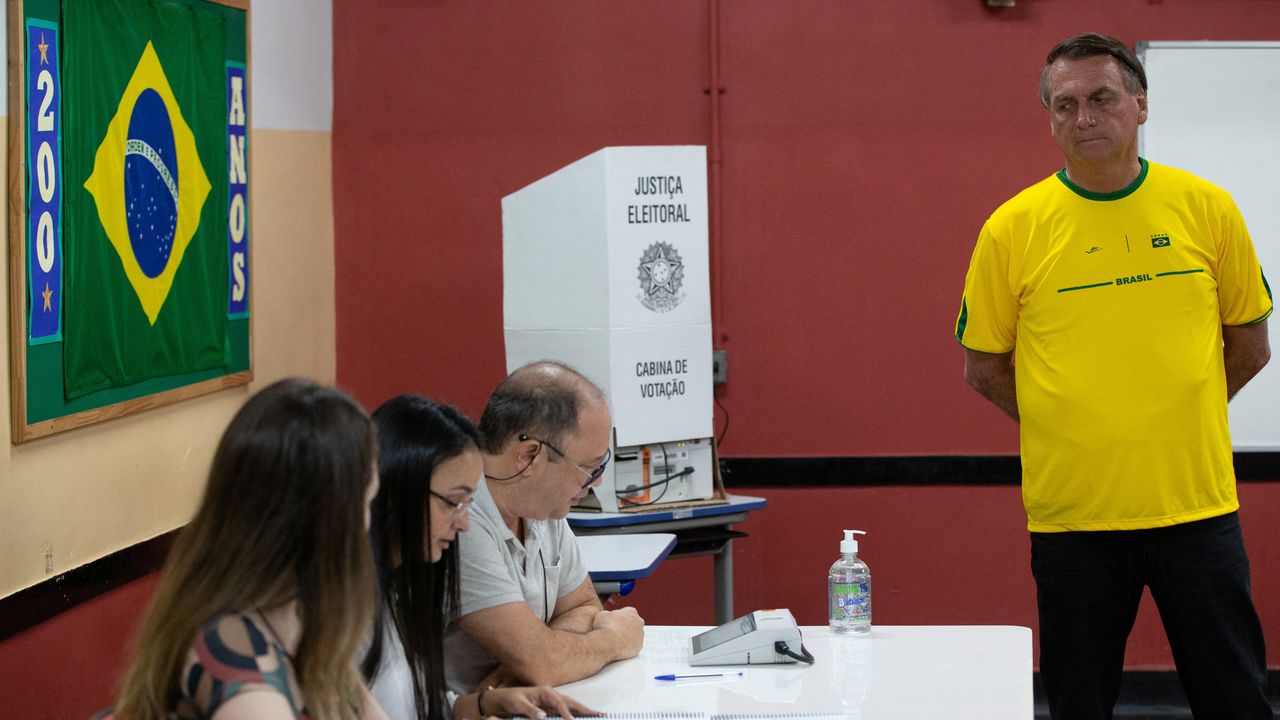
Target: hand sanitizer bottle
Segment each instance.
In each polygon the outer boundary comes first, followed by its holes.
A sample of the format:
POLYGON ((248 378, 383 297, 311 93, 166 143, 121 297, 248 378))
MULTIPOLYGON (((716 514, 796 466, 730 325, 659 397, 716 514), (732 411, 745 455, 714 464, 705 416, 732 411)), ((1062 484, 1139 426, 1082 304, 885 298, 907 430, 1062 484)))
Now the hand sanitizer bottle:
POLYGON ((829 627, 834 632, 841 633, 864 634, 871 630, 871 580, 868 566, 857 557, 858 544, 853 535, 866 533, 859 530, 844 530, 844 539, 840 544, 841 558, 832 565, 828 577, 828 597, 829 627))

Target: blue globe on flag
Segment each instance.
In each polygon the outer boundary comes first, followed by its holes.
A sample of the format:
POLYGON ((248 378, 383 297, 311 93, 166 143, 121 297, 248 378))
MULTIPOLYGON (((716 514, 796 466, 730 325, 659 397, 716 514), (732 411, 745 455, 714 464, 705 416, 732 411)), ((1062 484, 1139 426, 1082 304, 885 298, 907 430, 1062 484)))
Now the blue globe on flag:
POLYGON ((160 95, 154 89, 146 89, 139 96, 133 108, 129 124, 125 155, 124 194, 129 237, 134 256, 144 274, 150 278, 157 278, 167 266, 173 246, 177 225, 179 188, 177 182, 179 176, 173 131, 168 112, 160 95))

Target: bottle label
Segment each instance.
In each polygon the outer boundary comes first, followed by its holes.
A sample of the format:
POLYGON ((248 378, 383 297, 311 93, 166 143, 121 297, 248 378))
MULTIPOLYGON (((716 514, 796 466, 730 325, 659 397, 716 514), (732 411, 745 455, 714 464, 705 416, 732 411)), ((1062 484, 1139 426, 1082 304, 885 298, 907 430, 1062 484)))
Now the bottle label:
POLYGON ((832 583, 830 589, 831 604, 830 615, 831 619, 859 619, 866 618, 870 613, 870 589, 868 581, 860 583, 832 583))

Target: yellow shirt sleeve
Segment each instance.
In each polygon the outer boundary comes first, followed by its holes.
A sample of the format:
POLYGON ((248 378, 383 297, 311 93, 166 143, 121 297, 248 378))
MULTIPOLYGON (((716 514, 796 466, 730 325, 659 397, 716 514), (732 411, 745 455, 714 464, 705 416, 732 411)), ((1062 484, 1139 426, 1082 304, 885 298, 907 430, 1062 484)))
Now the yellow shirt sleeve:
POLYGON ((999 238, 992 233, 989 220, 980 232, 966 277, 962 303, 955 330, 957 340, 966 348, 989 353, 1004 353, 1012 351, 1015 346, 1017 320, 1020 303, 1010 284, 1010 251, 1007 238, 999 238))
POLYGON ((1272 294, 1261 267, 1244 220, 1234 201, 1228 195, 1223 199, 1222 219, 1218 243, 1218 290, 1221 321, 1225 325, 1243 325, 1259 322, 1270 315, 1274 306, 1272 294))

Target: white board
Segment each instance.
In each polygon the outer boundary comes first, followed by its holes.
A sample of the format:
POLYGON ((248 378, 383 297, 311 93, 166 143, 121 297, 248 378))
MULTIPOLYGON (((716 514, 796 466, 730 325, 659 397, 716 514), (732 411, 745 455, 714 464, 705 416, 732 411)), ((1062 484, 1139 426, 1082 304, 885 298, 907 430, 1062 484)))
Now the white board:
MULTIPOLYGON (((1187 170, 1229 191, 1241 209, 1273 295, 1280 292, 1280 42, 1139 42, 1137 46, 1148 76, 1149 117, 1140 134, 1141 155, 1154 162, 1187 170)), ((1238 450, 1280 450, 1280 359, 1275 359, 1229 403, 1232 442, 1238 450)), ((1274 355, 1280 358, 1280 312, 1269 320, 1274 355)))

